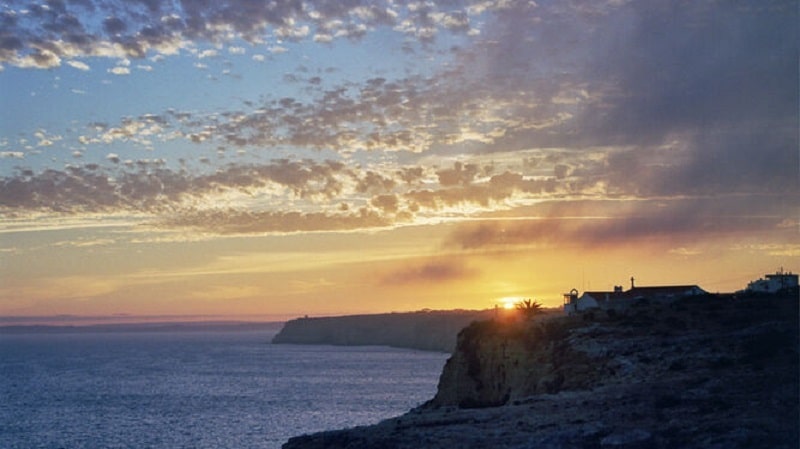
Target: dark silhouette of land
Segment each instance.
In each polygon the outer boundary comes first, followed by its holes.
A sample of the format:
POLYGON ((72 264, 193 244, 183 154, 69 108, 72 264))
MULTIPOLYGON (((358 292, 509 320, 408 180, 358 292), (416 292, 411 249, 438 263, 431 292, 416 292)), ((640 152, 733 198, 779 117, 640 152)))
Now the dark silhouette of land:
POLYGON ((497 312, 493 310, 452 310, 448 311, 426 311, 332 317, 302 318, 289 321, 273 339, 273 343, 282 344, 375 345, 424 350, 451 352, 455 347, 458 332, 473 321, 489 319, 497 312))
POLYGON ((375 425, 292 438, 284 449, 361 448, 431 449, 461 447, 519 448, 718 448, 795 449, 800 446, 800 360, 798 346, 798 294, 796 288, 774 294, 703 295, 666 302, 642 300, 623 310, 596 310, 537 320, 487 320, 473 323, 460 332, 456 349, 444 368, 436 396, 428 403, 404 415, 375 425))

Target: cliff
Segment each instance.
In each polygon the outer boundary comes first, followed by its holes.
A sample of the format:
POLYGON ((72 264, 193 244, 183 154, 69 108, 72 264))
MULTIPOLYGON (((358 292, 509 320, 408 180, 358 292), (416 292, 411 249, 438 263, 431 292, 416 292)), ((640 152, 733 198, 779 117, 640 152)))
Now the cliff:
POLYGON ((425 350, 452 352, 455 347, 458 332, 473 321, 489 319, 495 312, 487 310, 481 311, 454 310, 452 311, 428 311, 366 315, 358 315, 335 317, 302 318, 289 321, 273 339, 272 343, 348 345, 378 345, 425 350))
POLYGON ((798 352, 798 298, 795 294, 787 296, 738 298, 712 296, 682 300, 671 304, 645 304, 612 313, 599 311, 539 321, 486 321, 472 324, 459 333, 457 348, 443 370, 436 396, 429 403, 402 416, 371 426, 293 438, 284 448, 435 448, 458 447, 620 448, 796 448, 800 443, 798 405, 800 398, 798 352))

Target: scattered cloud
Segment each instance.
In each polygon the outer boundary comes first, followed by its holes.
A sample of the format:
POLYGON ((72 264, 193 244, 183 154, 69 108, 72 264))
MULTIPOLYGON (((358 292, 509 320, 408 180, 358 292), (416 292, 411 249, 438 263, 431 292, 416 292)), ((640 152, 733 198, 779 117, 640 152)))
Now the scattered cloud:
POLYGON ((696 256, 703 253, 698 249, 691 249, 683 247, 679 247, 668 250, 669 253, 687 257, 696 256))
POLYGON ((90 67, 85 63, 80 61, 76 61, 70 60, 71 61, 67 61, 67 64, 76 69, 83 71, 89 71, 90 67))
POLYGON ((735 244, 732 249, 737 252, 758 253, 765 254, 773 257, 790 258, 794 258, 800 256, 800 244, 792 243, 753 243, 749 244, 735 244))
POLYGON ((127 67, 118 66, 108 69, 108 73, 110 73, 119 76, 129 75, 131 70, 127 67))
MULTIPOLYGON (((332 39, 360 39, 371 30, 381 27, 391 27, 427 42, 436 37, 439 29, 462 33, 470 30, 470 11, 476 12, 476 8, 458 7, 448 1, 440 5, 434 2, 402 5, 389 1, 365 5, 358 2, 335 5, 325 0, 312 0, 303 4, 289 2, 255 4, 245 0, 229 0, 213 3, 125 3, 89 0, 81 2, 53 3, 54 7, 10 5, 2 12, 6 36, 0 46, 0 62, 24 68, 47 68, 60 66, 62 60, 78 57, 138 58, 176 54, 192 40, 216 44, 239 41, 255 44, 265 41, 270 35, 288 41, 300 41, 311 37, 328 36, 332 39)), ((228 51, 233 54, 242 54, 244 47, 232 44, 228 51)), ((205 57, 216 55, 216 50, 203 50, 198 56, 205 57)))
POLYGON ((278 211, 250 212, 239 210, 194 210, 184 211, 171 217, 166 217, 154 225, 171 229, 178 228, 189 228, 197 231, 215 234, 258 234, 333 231, 350 231, 354 230, 387 227, 391 226, 391 221, 372 210, 363 208, 353 213, 335 213, 313 212, 305 213, 297 211, 288 212, 278 211))
POLYGON ((201 59, 210 58, 218 56, 218 51, 213 49, 209 49, 201 51, 197 54, 198 58, 201 59))
MULTIPOLYGON (((87 125, 76 139, 85 158, 95 150, 106 152, 105 167, 52 168, 31 174, 23 170, 4 178, 3 206, 17 209, 58 207, 65 212, 111 208, 152 211, 154 203, 188 215, 161 222, 187 224, 210 208, 200 204, 212 195, 234 195, 225 229, 286 229, 275 223, 317 216, 331 229, 339 219, 381 225, 436 215, 474 217, 492 210, 512 210, 547 200, 569 202, 600 198, 665 201, 685 198, 687 204, 718 196, 782 201, 797 188, 798 136, 796 42, 783 38, 796 28, 796 8, 780 0, 768 8, 733 8, 700 1, 682 8, 659 1, 549 4, 511 1, 334 3, 323 1, 254 4, 237 0, 214 3, 114 4, 89 0, 90 9, 75 3, 28 11, 36 20, 18 20, 22 9, 11 6, 2 14, 8 21, 7 39, 0 39, 0 63, 21 67, 56 67, 62 62, 81 71, 89 68, 80 58, 111 58, 117 64, 107 71, 118 76, 153 67, 130 61, 157 61, 182 52, 196 57, 195 67, 206 70, 209 59, 248 53, 248 45, 274 55, 294 50, 294 42, 331 42, 343 38, 356 41, 376 31, 400 33, 427 50, 445 32, 464 40, 444 51, 446 62, 430 70, 339 81, 301 68, 286 75, 304 94, 246 99, 245 106, 211 112, 170 110, 87 125), (162 144, 181 140, 192 145, 194 168, 167 158, 136 159, 106 146, 128 144, 150 151, 162 144), (332 201, 368 215, 343 219, 325 206, 332 201), (283 207, 290 202, 299 215, 283 215, 262 205, 273 201, 283 207), (377 153, 404 162, 390 169, 371 157, 377 153), (313 162, 298 156, 323 152, 337 162, 313 162), (262 207, 245 214, 239 207, 245 196, 262 207), (258 160, 264 154, 292 155, 265 163, 258 160), (358 172, 343 164, 363 160, 358 172), (237 161, 221 167, 218 161, 237 161)), ((589 221, 539 221, 511 226, 501 236, 495 223, 454 237, 463 246, 538 240, 537 234, 577 235, 586 232, 612 239, 626 232, 636 235, 684 232, 713 220, 703 211, 678 214, 688 228, 656 209, 648 222, 641 210, 631 210, 608 219, 589 221)), ((49 148, 64 137, 37 131, 29 145, 49 148)), ((726 209, 712 208, 722 215, 741 210, 725 200, 726 209)), ((19 158, 20 151, 5 151, 3 158, 19 158)), ((266 62, 265 54, 253 53, 252 61, 266 62)), ((787 212, 771 210, 785 222, 787 212)))

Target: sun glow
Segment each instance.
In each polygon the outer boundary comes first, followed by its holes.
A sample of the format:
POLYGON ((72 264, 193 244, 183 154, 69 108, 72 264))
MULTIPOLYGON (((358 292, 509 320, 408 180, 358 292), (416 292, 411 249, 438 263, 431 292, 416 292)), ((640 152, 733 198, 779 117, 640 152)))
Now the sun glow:
POLYGON ((520 298, 518 297, 504 297, 500 299, 500 303, 504 309, 509 310, 514 309, 516 305, 520 300, 520 298))

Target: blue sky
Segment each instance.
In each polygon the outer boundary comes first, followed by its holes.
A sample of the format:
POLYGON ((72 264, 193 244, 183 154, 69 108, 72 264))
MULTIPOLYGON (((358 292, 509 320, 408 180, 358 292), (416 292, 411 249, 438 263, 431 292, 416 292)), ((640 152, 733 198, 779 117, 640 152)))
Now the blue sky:
POLYGON ((0 314, 244 314, 341 313, 405 309, 491 306, 499 298, 540 295, 546 304, 558 304, 561 292, 592 280, 594 287, 618 285, 633 274, 644 283, 700 283, 712 290, 733 290, 779 266, 796 267, 799 258, 797 6, 794 1, 744 2, 456 0, 409 2, 386 0, 252 2, 52 0, 0 3, 0 314))

